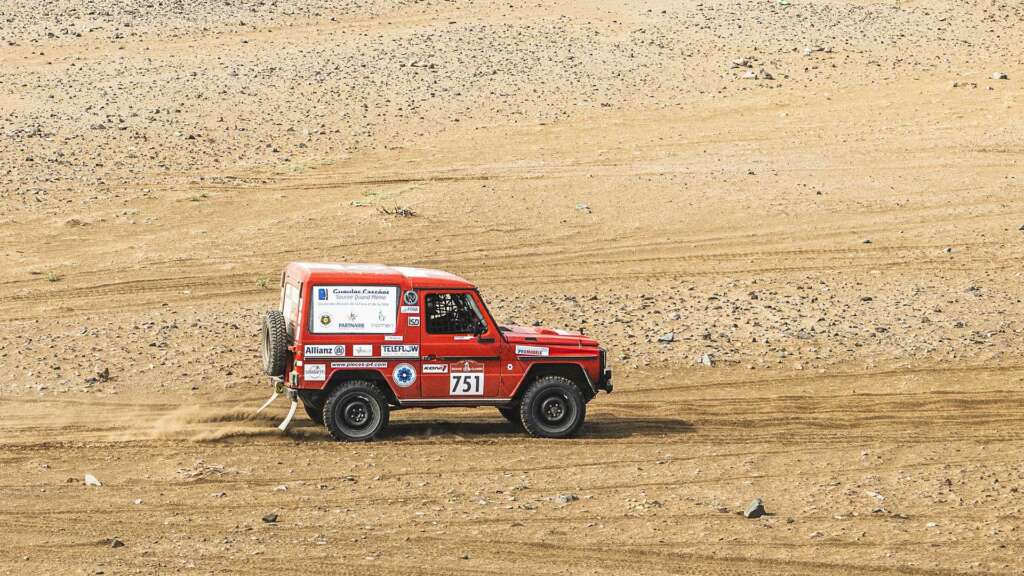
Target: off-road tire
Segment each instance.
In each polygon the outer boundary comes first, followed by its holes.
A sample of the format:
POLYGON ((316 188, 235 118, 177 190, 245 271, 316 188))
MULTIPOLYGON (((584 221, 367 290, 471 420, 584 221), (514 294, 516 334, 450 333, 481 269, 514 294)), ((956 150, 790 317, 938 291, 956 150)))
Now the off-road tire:
POLYGON ((499 407, 497 408, 500 414, 517 428, 522 428, 522 421, 520 413, 519 406, 508 406, 506 407, 499 407))
POLYGON ((322 420, 333 439, 340 441, 368 441, 374 438, 389 422, 389 406, 386 398, 379 388, 370 381, 354 380, 339 384, 329 395, 323 407, 322 420))
POLYGON ((522 398, 519 409, 522 425, 531 436, 550 438, 566 438, 575 435, 585 422, 586 404, 578 387, 570 379, 560 376, 550 375, 542 377, 531 383, 522 398))
POLYGON ((283 378, 287 361, 288 343, 288 335, 284 316, 280 311, 272 310, 265 315, 262 329, 261 344, 261 352, 263 364, 263 371, 269 376, 283 378))

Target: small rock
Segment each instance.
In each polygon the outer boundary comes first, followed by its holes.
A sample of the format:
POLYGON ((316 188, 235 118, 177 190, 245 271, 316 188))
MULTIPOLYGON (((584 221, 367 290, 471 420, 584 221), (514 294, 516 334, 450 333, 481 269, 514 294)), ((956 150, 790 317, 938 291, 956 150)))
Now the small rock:
POLYGON ((765 515, 765 510, 763 505, 763 501, 759 498, 752 500, 743 513, 743 517, 752 519, 757 518, 765 515))
POLYGON ((953 248, 949 247, 947 247, 943 249, 943 251, 944 253, 949 254, 953 252, 953 248))
POLYGON ((109 539, 109 541, 111 548, 117 548, 124 547, 125 545, 123 541, 116 537, 109 539))
POLYGON ((262 517, 262 521, 265 523, 276 523, 278 520, 278 514, 274 513, 270 513, 262 517))
POLYGON ((576 205, 576 209, 583 212, 589 213, 593 212, 592 211, 590 207, 587 203, 577 203, 576 205))
POLYGON ((715 360, 710 354, 706 353, 701 355, 698 359, 697 364, 705 366, 710 367, 714 366, 715 360))
POLYGON ((572 502, 579 500, 578 496, 574 494, 560 494, 554 497, 555 502, 561 505, 567 505, 572 502))
POLYGON ((669 332, 664 334, 658 338, 658 343, 670 343, 674 342, 674 332, 669 332))
POLYGON ((102 483, 94 476, 90 474, 85 474, 84 478, 84 482, 86 486, 102 487, 102 483))
POLYGON ((138 499, 135 499, 131 502, 135 505, 139 505, 143 504, 143 501, 144 500, 136 498, 138 499))
POLYGON ((808 537, 812 539, 816 539, 824 537, 824 533, 817 531, 811 533, 808 537))
POLYGON ((1008 76, 1007 73, 1003 72, 996 72, 991 75, 992 80, 1008 80, 1008 76))

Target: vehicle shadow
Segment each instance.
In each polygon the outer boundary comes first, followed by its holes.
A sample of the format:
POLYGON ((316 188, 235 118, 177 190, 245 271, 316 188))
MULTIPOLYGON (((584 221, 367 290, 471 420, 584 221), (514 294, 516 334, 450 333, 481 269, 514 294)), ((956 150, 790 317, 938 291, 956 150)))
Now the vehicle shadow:
MULTIPOLYGON (((493 421, 426 421, 422 420, 408 421, 392 421, 378 437, 383 440, 419 439, 437 436, 484 437, 493 437, 526 434, 520 427, 503 420, 493 421)), ((583 439, 592 438, 662 437, 695 432, 695 428, 691 423, 681 419, 658 417, 637 418, 608 415, 600 415, 586 421, 578 437, 583 439)))

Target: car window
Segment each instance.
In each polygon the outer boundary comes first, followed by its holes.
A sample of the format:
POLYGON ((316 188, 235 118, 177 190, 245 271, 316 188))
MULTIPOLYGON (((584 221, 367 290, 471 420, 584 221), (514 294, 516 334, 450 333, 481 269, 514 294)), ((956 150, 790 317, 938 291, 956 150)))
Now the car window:
POLYGON ((426 296, 426 329, 429 334, 472 334, 485 326, 481 316, 470 294, 466 293, 431 293, 426 296))

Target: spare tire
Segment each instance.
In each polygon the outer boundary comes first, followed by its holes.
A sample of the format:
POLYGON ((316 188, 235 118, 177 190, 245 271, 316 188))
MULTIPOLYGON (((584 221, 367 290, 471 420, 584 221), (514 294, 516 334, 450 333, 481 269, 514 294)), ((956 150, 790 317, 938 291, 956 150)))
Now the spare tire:
POLYGON ((288 346, 289 342, 285 320, 281 311, 271 310, 265 316, 262 329, 261 350, 263 365, 263 371, 268 375, 274 377, 283 377, 286 365, 288 346))

